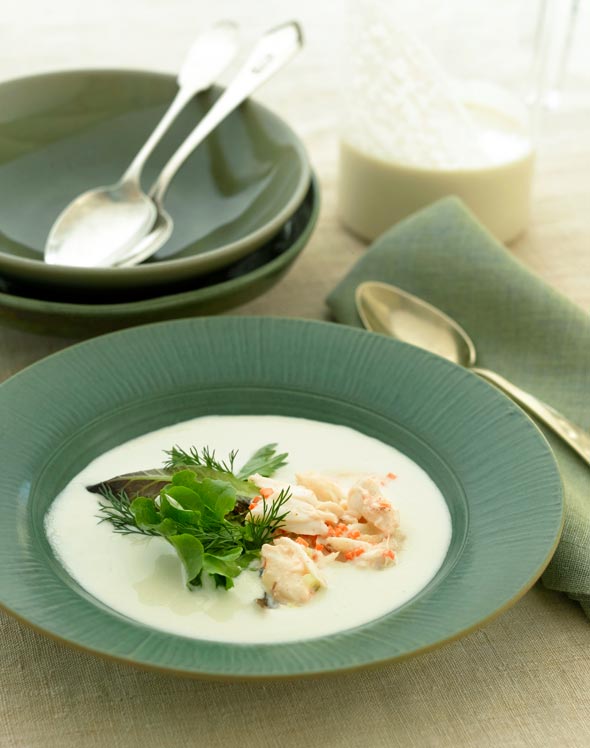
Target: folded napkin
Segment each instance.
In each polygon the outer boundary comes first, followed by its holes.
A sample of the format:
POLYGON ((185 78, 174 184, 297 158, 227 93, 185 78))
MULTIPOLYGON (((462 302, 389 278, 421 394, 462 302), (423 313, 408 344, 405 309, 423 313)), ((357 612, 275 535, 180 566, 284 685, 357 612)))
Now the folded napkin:
MULTIPOLYGON (((590 430, 590 317, 528 270, 484 229, 457 198, 447 198, 411 216, 382 235, 330 295, 327 302, 336 320, 349 325, 362 326, 355 309, 354 292, 361 281, 376 280, 392 283, 439 307, 463 326, 477 345, 478 365, 494 370, 556 408, 584 428, 590 430)), ((558 548, 542 579, 547 587, 562 591, 579 602, 590 618, 590 468, 546 428, 542 428, 557 458, 565 489, 565 524, 558 548)))

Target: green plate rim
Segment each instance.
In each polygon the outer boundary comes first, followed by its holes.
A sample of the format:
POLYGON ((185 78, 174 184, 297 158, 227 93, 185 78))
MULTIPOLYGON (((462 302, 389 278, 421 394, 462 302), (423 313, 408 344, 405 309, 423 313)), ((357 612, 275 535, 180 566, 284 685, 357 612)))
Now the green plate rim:
POLYGON ((164 311, 188 302, 205 302, 214 300, 221 294, 237 291, 288 266, 305 248, 317 222, 321 206, 321 195, 317 176, 313 173, 308 189, 312 191, 312 209, 307 223, 301 234, 289 248, 267 263, 246 274, 211 285, 204 286, 196 289, 163 295, 135 301, 106 304, 85 304, 53 301, 21 296, 0 292, 0 307, 55 314, 70 314, 82 318, 121 315, 147 311, 164 311))
MULTIPOLYGON (((100 647, 87 645, 88 633, 78 634, 77 640, 59 635, 65 625, 56 608, 41 613, 50 616, 53 627, 39 624, 40 614, 8 604, 6 591, 12 583, 10 594, 24 596, 25 602, 30 591, 28 587, 16 589, 10 565, 19 545, 1 545, 0 583, 1 605, 8 612, 44 633, 91 652, 142 667, 188 676, 243 680, 321 675, 379 665, 430 650, 480 627, 515 603, 536 581, 549 561, 558 542, 563 522, 563 489, 557 465, 547 441, 533 422, 504 395, 471 373, 420 349, 370 333, 325 322, 267 317, 222 317, 157 323, 109 334, 72 346, 28 367, 0 385, 0 412, 12 418, 13 425, 27 420, 27 407, 34 409, 36 398, 40 402, 44 395, 42 388, 55 387, 55 398, 48 407, 55 408, 59 398, 68 392, 66 384, 57 381, 65 369, 74 371, 78 377, 88 376, 96 363, 118 355, 127 346, 138 346, 138 350, 160 351, 165 362, 170 352, 184 350, 191 334, 209 354, 233 355, 233 347, 248 341, 248 358, 255 358, 246 373, 233 380, 231 373, 220 371, 216 357, 209 377, 215 370, 218 380, 203 378, 200 382, 213 381, 224 392, 230 384, 288 391, 309 398, 309 383, 317 383, 312 395, 328 399, 336 385, 339 404, 367 409, 366 402, 381 419, 392 418, 389 410, 396 396, 389 383, 392 370, 406 395, 427 382, 445 382, 444 387, 431 385, 427 395, 440 405, 442 396, 451 398, 452 409, 430 412, 428 408, 419 416, 424 401, 405 398, 397 401, 397 408, 426 420, 415 423, 416 434, 427 422, 433 434, 446 434, 444 449, 438 445, 450 460, 453 450, 449 446, 453 440, 461 446, 463 461, 470 455, 462 480, 473 481, 481 469, 489 470, 473 450, 475 433, 481 439, 488 433, 496 449, 497 466, 508 466, 519 477, 518 484, 510 487, 510 497, 494 493, 502 508, 513 513, 500 528, 504 533, 495 537, 495 542, 504 543, 504 555, 535 541, 539 546, 526 548, 525 569, 519 568, 510 557, 510 575, 518 574, 521 581, 514 581, 493 570, 486 561, 484 580, 491 585, 485 592, 501 595, 502 601, 480 615, 472 613, 461 623, 455 622, 443 637, 390 656, 386 653, 393 644, 382 636, 413 624, 409 641, 418 641, 420 632, 429 626, 449 625, 444 619, 455 612, 449 604, 442 605, 441 590, 451 595, 451 601, 462 600, 465 605, 472 602, 461 593, 477 594, 470 586, 469 574, 464 580, 456 570, 479 554, 481 562, 487 553, 497 550, 471 544, 482 530, 479 525, 489 514, 489 500, 485 504, 485 513, 474 523, 473 517, 484 511, 477 507, 481 486, 470 486, 465 495, 470 496, 470 526, 462 556, 438 584, 434 584, 401 608, 368 624, 328 637, 284 644, 254 645, 223 644, 189 639, 157 631, 107 613, 77 597, 79 609, 90 604, 89 613, 104 622, 105 615, 119 631, 140 631, 145 640, 166 641, 187 653, 209 649, 218 668, 175 667, 169 663, 174 660, 172 650, 164 648, 163 662, 153 662, 140 653, 140 642, 127 657, 113 651, 117 645, 110 641, 100 647), (316 367, 283 367, 281 361, 267 371, 259 366, 260 357, 282 352, 317 353, 316 367), (347 367, 360 360, 367 381, 328 382, 334 375, 334 356, 346 356, 347 367), (462 429, 454 428, 447 433, 443 415, 457 418, 474 405, 481 418, 491 418, 478 426, 469 420, 465 437, 462 429), (251 673, 242 668, 255 655, 261 657, 263 671, 251 673), (286 670, 276 666, 276 661, 287 652, 293 652, 290 667, 286 670), (314 652, 332 664, 315 667, 308 662, 314 652), (520 448, 516 451, 503 441, 509 434, 520 448), (517 537, 514 531, 525 528, 527 533, 517 537), (308 659, 306 666, 298 666, 299 658, 308 659), (377 398, 378 394, 392 398, 386 402, 377 398), (229 656, 229 670, 223 659, 229 656), (530 491, 535 495, 527 498, 526 491, 530 491), (429 611, 428 604, 439 606, 429 611), (519 462, 523 454, 527 461, 519 462)), ((108 398, 128 403, 143 392, 163 392, 153 385, 153 368, 141 375, 146 381, 138 382, 129 375, 116 385, 122 388, 120 393, 109 391, 108 398)), ((174 373, 175 394, 179 395, 178 387, 180 382, 195 382, 192 371, 185 370, 174 373)), ((1 476, 0 485, 6 490, 9 477, 1 476)), ((509 556, 501 555, 497 563, 505 564, 509 556)), ((102 395, 98 393, 88 397, 99 402, 102 395)), ((62 428, 59 424, 46 429, 62 428)), ((479 580, 477 595, 483 582, 479 580)))

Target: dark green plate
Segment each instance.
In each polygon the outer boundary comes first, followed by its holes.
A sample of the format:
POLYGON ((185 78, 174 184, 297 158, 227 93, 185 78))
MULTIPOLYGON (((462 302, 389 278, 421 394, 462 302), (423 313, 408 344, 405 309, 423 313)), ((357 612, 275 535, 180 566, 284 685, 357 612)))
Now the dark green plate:
POLYGON ((313 231, 319 212, 320 198, 317 182, 314 178, 302 205, 271 240, 247 257, 216 273, 178 285, 161 296, 142 298, 132 289, 128 292, 129 301, 122 303, 107 303, 109 296, 101 293, 92 304, 87 302, 93 297, 90 291, 82 295, 72 290, 58 293, 45 290, 45 298, 28 297, 29 289, 0 280, 0 323, 37 333, 70 337, 87 337, 120 328, 168 319, 217 313, 246 302, 264 293, 281 278, 305 247, 313 231))
MULTIPOLYGON (((174 234, 151 260, 136 268, 89 269, 44 265, 43 250, 49 229, 62 209, 74 198, 87 189, 116 182, 152 130, 178 89, 172 76, 140 71, 72 71, 31 77, 0 83, 0 274, 14 280, 53 288, 126 289, 181 281, 226 265, 260 246, 279 230, 301 203, 309 187, 311 173, 304 145, 278 116, 251 100, 229 116, 188 159, 171 186, 164 205, 174 220, 174 234)), ((166 161, 219 95, 219 88, 200 95, 188 105, 147 164, 142 181, 148 189, 166 161)))
POLYGON ((419 349, 366 332, 326 323, 266 318, 215 318, 169 322, 123 331, 77 345, 35 364, 0 387, 3 468, 0 472, 0 600, 7 610, 45 633, 92 652, 134 664, 188 675, 233 678, 302 676, 375 665, 422 652, 467 633, 512 605, 538 578, 555 549, 562 523, 562 489, 557 467, 547 443, 533 423, 506 397, 471 373, 419 349), (271 645, 239 645, 190 639, 154 630, 114 612, 85 593, 58 563, 44 534, 43 519, 54 497, 86 464, 105 451, 142 433, 204 414, 282 414, 344 424, 397 447, 426 470, 442 490, 452 516, 453 534, 446 560, 432 582, 404 606, 365 625, 337 634, 305 641, 271 645))

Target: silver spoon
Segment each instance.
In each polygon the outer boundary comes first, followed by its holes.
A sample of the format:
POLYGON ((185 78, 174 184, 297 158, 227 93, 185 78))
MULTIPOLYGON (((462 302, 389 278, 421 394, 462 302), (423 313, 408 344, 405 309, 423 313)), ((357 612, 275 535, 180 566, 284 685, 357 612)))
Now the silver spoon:
POLYGON ((79 196, 64 209, 51 228, 45 247, 45 263, 86 267, 110 266, 114 259, 136 245, 138 240, 151 230, 158 217, 157 207, 141 188, 140 179, 145 162, 179 113, 198 92, 209 88, 237 54, 237 25, 227 20, 214 25, 196 40, 188 53, 178 77, 179 91, 154 131, 132 161, 119 182, 111 186, 101 187, 86 192, 79 196))
POLYGON ((303 44, 303 38, 300 26, 295 22, 290 22, 273 29, 263 35, 234 79, 224 92, 166 164, 149 193, 158 213, 155 224, 152 229, 136 246, 132 251, 119 253, 113 264, 122 267, 129 267, 141 263, 155 253, 167 240, 173 231, 173 220, 163 207, 164 197, 171 182, 179 169, 188 157, 218 125, 252 93, 290 60, 303 44))
POLYGON ((415 296, 392 285, 370 281, 360 284, 356 291, 356 304, 359 315, 365 327, 374 332, 378 332, 427 350, 469 369, 496 386, 517 403, 549 427, 590 466, 590 435, 551 407, 494 372, 476 367, 476 348, 463 328, 440 310, 415 296))

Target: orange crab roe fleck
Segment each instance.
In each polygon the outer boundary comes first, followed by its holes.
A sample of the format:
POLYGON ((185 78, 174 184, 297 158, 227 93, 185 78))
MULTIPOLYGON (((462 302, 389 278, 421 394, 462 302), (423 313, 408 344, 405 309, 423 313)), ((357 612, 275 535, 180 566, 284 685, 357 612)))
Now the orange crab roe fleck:
POLYGON ((249 506, 249 511, 253 510, 262 498, 261 496, 255 496, 252 500, 249 506))
POLYGON ((348 551, 344 554, 346 560, 354 560, 352 559, 357 558, 365 552, 362 548, 352 550, 348 551))

